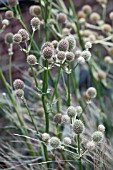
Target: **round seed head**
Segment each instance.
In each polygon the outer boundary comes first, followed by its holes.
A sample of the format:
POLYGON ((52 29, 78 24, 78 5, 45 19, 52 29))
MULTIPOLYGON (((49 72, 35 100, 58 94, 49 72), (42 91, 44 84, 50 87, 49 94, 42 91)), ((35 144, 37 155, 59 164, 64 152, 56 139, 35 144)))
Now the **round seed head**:
MULTIPOLYGON (((31 68, 28 69, 28 73, 32 78, 34 76, 32 72, 31 68)), ((34 67, 32 67, 34 74, 37 75, 37 69, 34 67)))
POLYGON ((69 35, 70 33, 70 29, 66 28, 63 28, 62 31, 62 35, 65 36, 69 35))
POLYGON ((31 25, 34 30, 36 30, 40 28, 41 22, 39 18, 37 17, 35 17, 31 19, 31 25))
POLYGON ((101 124, 98 126, 98 131, 103 132, 105 131, 105 126, 101 124))
POLYGON ((84 129, 84 125, 81 120, 75 120, 72 126, 73 130, 73 132, 77 134, 81 134, 82 133, 84 129))
POLYGON ((87 92, 86 92, 89 98, 95 98, 97 94, 97 92, 95 88, 93 87, 89 87, 91 88, 88 88, 87 92))
POLYGON ((85 63, 85 59, 81 56, 80 57, 79 56, 77 60, 79 64, 84 64, 85 63))
POLYGON ((9 25, 9 20, 5 19, 2 20, 2 25, 7 26, 9 25))
POLYGON ((76 42, 74 37, 73 36, 70 36, 66 37, 66 41, 67 40, 69 44, 69 49, 70 51, 74 49, 76 46, 76 42))
POLYGON ((14 14, 13 11, 9 10, 5 12, 5 16, 7 19, 11 19, 14 18, 14 14))
POLYGON ((54 148, 60 147, 59 146, 60 144, 60 140, 56 137, 52 137, 50 140, 50 145, 54 148))
POLYGON ((86 42, 85 47, 87 49, 92 48, 92 43, 90 42, 86 42))
POLYGON ((29 40, 29 36, 26 30, 25 29, 21 29, 17 32, 22 36, 22 39, 23 43, 24 41, 28 41, 29 40))
POLYGON ((22 38, 21 34, 18 33, 14 35, 13 38, 14 42, 20 44, 22 42, 22 38))
POLYGON ((72 52, 66 52, 66 59, 68 62, 72 62, 73 61, 75 56, 74 55, 72 52))
POLYGON ((69 47, 69 43, 66 39, 62 39, 58 44, 58 47, 59 51, 67 51, 69 47))
POLYGON ((34 5, 30 7, 29 10, 30 15, 35 16, 39 16, 41 14, 41 10, 40 6, 36 5, 34 5))
POLYGON ((98 13, 94 12, 90 15, 90 21, 94 23, 97 23, 100 19, 100 15, 98 13))
POLYGON ((90 151, 90 150, 94 150, 96 146, 94 141, 90 141, 86 144, 86 148, 90 151))
POLYGON ((52 48, 48 46, 46 47, 42 50, 42 53, 45 60, 49 60, 53 57, 54 53, 54 52, 53 48, 52 48))
POLYGON ((93 133, 92 136, 92 140, 95 142, 100 142, 103 138, 103 133, 99 131, 97 131, 93 133))
POLYGON ((76 106, 75 111, 76 109, 76 115, 79 116, 82 114, 83 110, 81 106, 76 106))
POLYGON ((98 79, 101 80, 105 79, 106 77, 106 73, 104 71, 100 70, 98 72, 98 79))
POLYGON ((89 51, 85 50, 81 53, 81 56, 86 60, 84 61, 89 61, 91 57, 91 53, 89 51))
POLYGON ((68 115, 62 115, 61 122, 63 124, 69 123, 70 121, 70 119, 68 115))
POLYGON ((9 3, 10 7, 13 7, 19 4, 18 0, 8 0, 8 5, 9 3))
POLYGON ((62 24, 66 23, 67 19, 67 17, 64 13, 60 13, 57 15, 57 19, 58 23, 62 24))
POLYGON ((113 22, 113 13, 112 11, 109 15, 110 18, 113 22))
POLYGON ((82 11, 86 14, 90 14, 92 11, 92 10, 91 6, 87 5, 85 5, 82 7, 82 11))
POLYGON ((15 93, 17 97, 22 98, 20 97, 24 96, 24 91, 22 89, 18 89, 14 91, 16 92, 15 93))
POLYGON ((47 41, 47 42, 44 43, 41 49, 42 51, 47 47, 49 47, 53 49, 54 51, 54 47, 52 43, 47 41))
POLYGON ((52 43, 52 44, 54 47, 56 49, 58 45, 58 41, 57 40, 53 40, 52 43))
POLYGON ((63 61, 65 59, 66 53, 63 51, 58 51, 57 58, 61 61, 63 61))
POLYGON ((65 137, 63 141, 65 145, 70 145, 71 143, 71 139, 69 137, 65 137))
POLYGON ((37 62, 37 60, 35 56, 31 54, 31 55, 28 56, 27 59, 28 64, 33 65, 35 65, 37 62))
POLYGON ((86 16, 86 15, 83 11, 79 11, 77 14, 78 18, 80 19, 81 18, 85 18, 86 16))
POLYGON ((49 138, 50 140, 50 135, 47 133, 43 133, 42 135, 42 139, 44 142, 48 142, 49 138))
POLYGON ((77 50, 75 54, 79 57, 81 56, 81 51, 79 50, 77 50))
POLYGON ((107 33, 111 32, 112 28, 111 29, 111 25, 107 24, 104 24, 102 27, 102 31, 105 33, 107 33))
POLYGON ((104 61, 107 63, 105 64, 109 64, 113 63, 112 58, 110 56, 106 56, 104 59, 104 61))
POLYGON ((16 91, 18 89, 23 89, 24 87, 25 86, 23 81, 19 79, 16 79, 13 83, 13 85, 16 91))
POLYGON ((44 113, 44 112, 43 108, 39 108, 37 111, 37 116, 41 118, 43 117, 44 113))
POLYGON ((13 34, 11 33, 7 33, 5 36, 5 43, 8 44, 12 44, 13 42, 13 34))
POLYGON ((67 111, 67 115, 70 117, 75 117, 76 116, 76 112, 75 107, 71 106, 69 107, 68 107, 67 111))
POLYGON ((58 124, 62 123, 61 122, 62 116, 60 113, 58 113, 53 117, 55 118, 53 118, 55 123, 58 124))

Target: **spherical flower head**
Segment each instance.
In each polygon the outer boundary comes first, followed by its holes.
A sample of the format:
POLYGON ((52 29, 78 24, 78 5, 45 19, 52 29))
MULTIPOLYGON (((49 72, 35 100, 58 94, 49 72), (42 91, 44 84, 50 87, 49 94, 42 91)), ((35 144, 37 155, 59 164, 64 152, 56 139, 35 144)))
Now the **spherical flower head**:
POLYGON ((31 16, 39 16, 41 14, 41 10, 40 6, 36 5, 34 5, 29 8, 29 12, 31 16))
POLYGON ((9 10, 5 12, 5 16, 7 19, 11 19, 14 18, 14 14, 13 11, 9 10))
POLYGON ((44 142, 48 142, 49 138, 50 140, 50 135, 47 133, 43 133, 42 135, 42 139, 44 142))
POLYGON ((42 51, 47 47, 49 47, 54 50, 54 47, 52 43, 47 41, 47 42, 44 43, 41 49, 42 51))
POLYGON ((69 51, 73 50, 76 46, 76 42, 74 37, 71 35, 67 37, 66 38, 67 42, 68 40, 69 46, 69 51))
POLYGON ((68 115, 62 115, 61 122, 62 124, 66 124, 70 122, 70 119, 68 115))
POLYGON ((34 76, 35 75, 33 74, 37 75, 37 69, 34 67, 32 67, 32 68, 31 70, 31 68, 28 69, 28 72, 29 76, 34 77, 34 76), (33 69, 34 74, 32 72, 33 69))
POLYGON ((31 55, 28 56, 27 59, 28 64, 33 65, 35 65, 37 62, 36 56, 35 56, 31 54, 31 55))
POLYGON ((63 141, 65 145, 70 145, 71 143, 71 139, 69 137, 65 137, 63 141))
POLYGON ((73 53, 74 52, 66 52, 66 61, 68 62, 72 62, 73 61, 75 57, 73 53))
POLYGON ((24 92, 23 89, 18 89, 14 91, 16 92, 15 93, 17 97, 22 98, 20 97, 24 96, 24 92))
POLYGON ((7 33, 5 36, 5 43, 8 44, 12 44, 13 42, 13 34, 11 33, 7 33))
POLYGON ((54 117, 53 119, 56 124, 60 124, 61 123, 62 115, 59 113, 57 113, 54 117))
POLYGON ((98 131, 103 132, 105 131, 105 126, 101 124, 98 126, 98 131))
POLYGON ((2 20, 2 25, 7 26, 9 25, 9 20, 5 19, 2 20))
POLYGON ((43 57, 45 60, 49 60, 52 59, 52 58, 54 54, 54 52, 53 48, 52 48, 48 46, 46 47, 42 50, 43 57))
POLYGON ((63 40, 59 41, 58 46, 59 51, 67 51, 69 47, 69 42, 65 39, 61 39, 63 40))
POLYGON ((52 44, 54 47, 56 49, 58 45, 58 41, 57 40, 53 40, 52 43, 52 44))
POLYGON ((93 48, 92 47, 92 43, 90 42, 86 42, 85 47, 87 49, 93 48))
POLYGON ((106 78, 106 73, 104 71, 100 70, 98 72, 98 78, 100 81, 106 78))
POLYGON ((52 137, 50 140, 50 145, 54 148, 56 148, 60 146, 60 140, 56 137, 52 137))
POLYGON ((62 35, 65 36, 69 35, 70 33, 70 29, 66 28, 63 28, 62 31, 62 35))
POLYGON ((39 18, 37 17, 35 17, 31 19, 31 25, 34 31, 35 30, 36 30, 40 28, 41 22, 39 18))
POLYGON ((21 34, 18 33, 14 35, 13 38, 14 42, 20 44, 22 42, 22 38, 21 34))
POLYGON ((103 140, 103 133, 99 131, 97 131, 93 133, 92 136, 92 140, 95 142, 99 142, 103 140))
POLYGON ((96 146, 94 141, 89 141, 86 145, 86 147, 89 151, 94 150, 96 146))
POLYGON ((19 4, 18 0, 8 0, 8 5, 9 3, 10 7, 13 7, 19 4))
POLYGON ((106 56, 104 59, 104 60, 106 64, 109 64, 113 63, 113 61, 111 57, 110 56, 106 56))
POLYGON ((57 19, 58 23, 62 24, 66 23, 67 19, 67 17, 64 13, 60 13, 57 15, 57 19))
POLYGON ((81 55, 79 58, 78 56, 77 62, 82 65, 83 64, 85 64, 85 60, 81 55))
POLYGON ((102 25, 102 31, 107 34, 108 33, 110 33, 112 29, 111 25, 107 24, 103 24, 105 25, 102 25))
POLYGON ((93 87, 89 87, 86 93, 87 93, 88 97, 91 98, 95 98, 97 94, 97 92, 95 88, 93 87))
POLYGON ((43 108, 39 108, 37 111, 37 116, 41 118, 43 117, 44 113, 44 112, 43 108))
POLYGON ((82 121, 80 120, 78 120, 76 119, 73 124, 72 127, 74 133, 77 134, 81 134, 84 130, 84 125, 82 121))
POLYGON ((75 108, 76 114, 78 117, 82 114, 83 110, 81 106, 76 106, 75 108))
POLYGON ((113 12, 110 12, 109 17, 113 22, 113 12))
POLYGON ((29 39, 29 35, 25 29, 21 29, 17 32, 22 36, 22 41, 25 42, 23 41, 28 41, 29 39))
POLYGON ((92 10, 91 6, 87 5, 85 5, 82 7, 82 11, 87 15, 91 13, 92 11, 92 10))
POLYGON ((71 106, 69 107, 68 107, 67 111, 67 115, 72 118, 73 117, 77 116, 76 115, 76 112, 75 107, 71 106))
POLYGON ((25 86, 23 81, 19 79, 16 79, 13 83, 13 85, 15 89, 15 90, 20 89, 24 89, 24 85, 25 86))
POLYGON ((63 61, 65 59, 66 53, 63 51, 58 51, 58 52, 57 56, 58 60, 63 61))
POLYGON ((94 12, 90 15, 90 19, 92 23, 97 23, 100 19, 100 15, 98 13, 94 12))
POLYGON ((81 51, 79 50, 77 50, 75 54, 79 57, 81 56, 81 51))
POLYGON ((81 54, 81 56, 86 60, 84 61, 89 61, 91 57, 91 55, 90 51, 86 50, 84 50, 81 54))
POLYGON ((81 18, 85 18, 86 16, 86 15, 83 11, 79 11, 77 14, 78 18, 80 19, 81 18))

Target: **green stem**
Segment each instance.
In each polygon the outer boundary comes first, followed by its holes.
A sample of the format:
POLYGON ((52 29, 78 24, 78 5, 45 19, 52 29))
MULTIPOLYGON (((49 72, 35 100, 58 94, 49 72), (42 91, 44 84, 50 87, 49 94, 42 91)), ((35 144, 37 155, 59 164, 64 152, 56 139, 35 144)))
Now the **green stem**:
MULTIPOLYGON (((69 107, 71 103, 70 88, 70 74, 72 73, 68 73, 67 76, 67 80, 68 92, 67 96, 68 100, 67 98, 68 104, 69 107)), ((70 64, 68 67, 68 72, 70 69, 70 64)))
POLYGON ((79 160, 79 170, 82 170, 82 165, 81 158, 80 145, 80 135, 78 133, 77 138, 77 143, 78 147, 77 145, 78 149, 78 153, 80 157, 79 160))
POLYGON ((10 86, 13 87, 12 82, 12 55, 10 55, 9 58, 9 78, 10 86))

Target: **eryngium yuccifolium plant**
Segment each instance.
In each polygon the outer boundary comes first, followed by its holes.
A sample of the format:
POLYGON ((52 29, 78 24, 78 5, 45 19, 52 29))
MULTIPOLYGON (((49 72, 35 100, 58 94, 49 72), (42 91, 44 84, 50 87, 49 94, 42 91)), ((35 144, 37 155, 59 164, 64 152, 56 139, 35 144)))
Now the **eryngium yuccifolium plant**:
POLYGON ((68 107, 67 111, 67 115, 70 117, 75 117, 76 115, 76 111, 75 107, 71 106, 69 107, 68 107))
POLYGON ((59 51, 64 51, 64 52, 68 50, 69 48, 69 42, 65 39, 61 39, 63 40, 59 41, 58 46, 59 51))
POLYGON ((19 4, 19 1, 17 0, 8 0, 8 4, 12 7, 13 7, 19 4))
POLYGON ((16 79, 13 83, 13 85, 15 89, 15 90, 20 89, 24 89, 25 86, 23 81, 20 79, 16 79))
POLYGON ((76 119, 72 125, 73 132, 76 134, 80 134, 83 133, 84 129, 84 125, 82 121, 77 119, 76 119))
POLYGON ((73 52, 66 52, 66 61, 68 62, 72 62, 73 61, 75 56, 74 56, 73 52))
POLYGON ((17 33, 13 36, 14 43, 16 43, 20 44, 22 42, 22 38, 21 34, 17 33))
POLYGON ((33 74, 37 75, 37 69, 34 67, 32 67, 32 69, 30 68, 28 70, 28 74, 32 77, 35 75, 33 74), (32 70, 33 69, 33 73, 32 70))
POLYGON ((24 96, 24 92, 23 89, 18 89, 14 91, 16 92, 15 93, 17 97, 22 98, 20 97, 24 96))
POLYGON ((87 61, 89 61, 91 57, 91 55, 90 51, 84 50, 81 54, 82 57, 87 61))
POLYGON ((70 122, 70 119, 68 115, 62 115, 61 122, 62 124, 66 124, 70 122))
POLYGON ((97 131, 92 134, 92 139, 93 141, 98 143, 99 142, 103 140, 103 133, 101 131, 97 131))
POLYGON ((51 147, 56 148, 60 146, 60 140, 56 137, 51 137, 49 141, 50 142, 50 146, 53 146, 51 147))
POLYGON ((62 24, 66 23, 67 19, 67 17, 64 13, 60 13, 57 15, 57 19, 58 23, 62 24))
POLYGON ((85 60, 81 55, 79 58, 78 56, 77 62, 82 65, 83 64, 85 64, 85 60))
POLYGON ((93 87, 89 87, 86 93, 87 93, 88 97, 91 98, 95 98, 97 94, 97 92, 95 88, 93 87))
POLYGON ((11 19, 15 16, 14 15, 13 11, 9 10, 5 12, 5 16, 7 19, 11 19))
POLYGON ((103 132, 105 131, 105 126, 101 124, 98 126, 98 131, 103 132))
POLYGON ((40 6, 36 5, 32 5, 34 6, 30 6, 29 11, 30 15, 33 16, 39 16, 41 14, 41 10, 40 6))
POLYGON ((69 46, 69 51, 73 50, 76 46, 76 42, 74 37, 71 35, 67 37, 66 38, 67 42, 68 40, 69 46))
POLYGON ((41 22, 39 18, 37 17, 35 17, 31 19, 31 25, 33 30, 36 30, 40 28, 41 22))
POLYGON ((5 43, 8 44, 12 44, 13 42, 13 34, 11 33, 7 33, 5 36, 5 43))
POLYGON ((49 138, 50 140, 50 135, 47 133, 43 133, 42 135, 42 139, 44 142, 48 142, 49 138))
POLYGON ((28 32, 24 29, 20 29, 18 32, 22 37, 22 41, 25 42, 27 42, 29 40, 29 36, 28 32))
POLYGON ((54 52, 53 48, 52 48, 48 46, 46 47, 42 50, 43 59, 44 57, 45 60, 49 60, 53 57, 54 53, 54 52))
POLYGON ((63 51, 58 51, 58 52, 57 56, 58 60, 63 61, 65 59, 66 53, 63 51))
POLYGON ((88 143, 87 141, 86 147, 89 151, 94 150, 96 146, 95 142, 93 141, 89 141, 88 143))
POLYGON ((62 114, 61 113, 57 113, 54 117, 53 119, 56 124, 60 124, 62 119, 62 114))
POLYGON ((83 110, 81 106, 76 106, 75 109, 76 114, 78 117, 82 114, 83 110))
POLYGON ((63 141, 65 145, 70 145, 71 143, 71 139, 69 137, 65 137, 63 141))
POLYGON ((35 56, 32 54, 27 56, 27 60, 28 64, 33 65, 35 65, 37 62, 36 56, 35 56))
POLYGON ((4 26, 8 26, 9 24, 9 20, 7 19, 3 19, 2 22, 3 27, 4 26))

